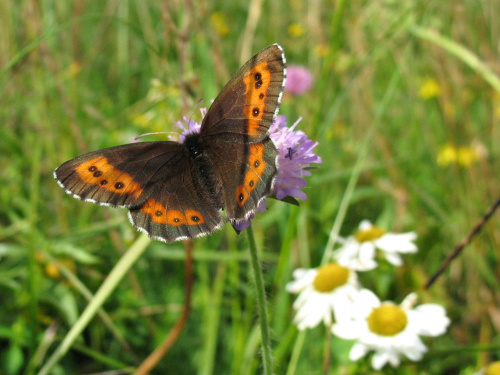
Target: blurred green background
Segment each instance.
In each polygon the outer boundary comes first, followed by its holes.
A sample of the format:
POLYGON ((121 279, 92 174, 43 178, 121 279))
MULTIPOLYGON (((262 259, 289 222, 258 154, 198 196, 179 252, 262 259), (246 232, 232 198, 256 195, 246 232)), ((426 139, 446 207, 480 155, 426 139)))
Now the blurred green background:
MULTIPOLYGON (((364 218, 390 231, 417 231, 419 253, 405 257, 405 265, 394 272, 388 266, 362 278, 383 299, 401 300, 410 292, 418 290, 500 194, 500 86, 499 82, 500 2, 493 0, 432 1, 390 0, 368 1, 180 1, 57 1, 9 0, 0 3, 0 374, 32 373, 45 361, 88 303, 78 282, 94 293, 115 264, 139 235, 126 219, 126 211, 79 202, 64 193, 52 178, 52 170, 65 161, 87 151, 130 142, 139 134, 156 131, 178 131, 171 123, 192 115, 200 121, 196 103, 202 98, 205 107, 243 62, 269 44, 277 42, 284 47, 288 63, 306 66, 315 77, 311 90, 301 96, 285 96, 280 112, 290 124, 303 117, 298 127, 320 143, 316 150, 324 162, 308 179, 308 200, 297 207, 277 201, 268 202, 269 210, 252 221, 262 256, 268 296, 276 374, 286 374, 297 335, 291 306, 294 298, 283 289, 295 268, 319 266, 344 191, 365 140, 369 142, 368 153, 339 233, 344 236, 350 235, 364 218)), ((245 232, 238 237, 228 225, 223 230, 194 242, 194 279, 191 314, 179 339, 155 370, 156 374, 261 374, 254 290, 250 281, 245 232)), ((178 319, 184 299, 184 244, 153 243, 103 306, 111 322, 96 317, 55 369, 53 374, 129 373, 160 343, 178 319)), ((500 229, 498 212, 478 236, 431 289, 421 294, 421 301, 443 304, 452 320, 447 335, 426 342, 431 349, 421 362, 403 364, 397 374, 472 374, 500 354, 499 267, 500 229)), ((295 374, 322 374, 325 328, 308 330, 295 374)), ((373 373, 367 365, 348 362, 350 343, 332 338, 329 374, 373 373)))

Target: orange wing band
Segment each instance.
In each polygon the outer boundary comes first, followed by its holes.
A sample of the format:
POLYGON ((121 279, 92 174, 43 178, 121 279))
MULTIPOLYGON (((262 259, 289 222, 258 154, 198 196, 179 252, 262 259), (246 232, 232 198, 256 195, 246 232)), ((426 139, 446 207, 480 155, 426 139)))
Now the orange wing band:
POLYGON ((263 130, 260 129, 259 121, 263 119, 265 108, 265 103, 266 95, 271 79, 271 72, 269 69, 267 62, 261 62, 255 66, 245 74, 243 81, 246 87, 246 91, 244 115, 247 119, 247 131, 249 135, 257 135, 262 134, 263 130))
POLYGON ((248 199, 251 192, 255 189, 261 178, 266 168, 267 164, 264 160, 264 144, 255 144, 249 146, 249 155, 248 162, 250 169, 245 173, 244 182, 238 186, 236 193, 236 199, 240 208, 244 205, 248 199))
POLYGON ((150 197, 141 208, 141 211, 151 217, 152 221, 158 224, 164 224, 176 226, 187 225, 197 225, 204 224, 205 222, 203 215, 199 212, 195 210, 186 210, 183 212, 179 210, 166 210, 165 206, 151 198, 150 197))
POLYGON ((95 185, 117 194, 132 194, 135 198, 139 198, 143 191, 141 185, 133 180, 132 176, 119 170, 109 163, 107 157, 97 157, 81 164, 75 169, 81 179, 86 183, 95 185))

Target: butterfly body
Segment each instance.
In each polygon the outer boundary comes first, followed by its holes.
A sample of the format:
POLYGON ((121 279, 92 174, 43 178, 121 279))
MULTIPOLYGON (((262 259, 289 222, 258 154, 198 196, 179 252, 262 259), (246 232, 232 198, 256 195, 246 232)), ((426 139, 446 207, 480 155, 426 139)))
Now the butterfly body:
POLYGON ((107 148, 82 155, 63 164, 54 171, 54 177, 62 188, 77 198, 95 203, 128 208, 130 221, 133 225, 153 238, 167 242, 206 235, 221 227, 224 220, 219 210, 225 210, 226 219, 236 223, 246 220, 255 211, 259 204, 272 190, 277 170, 278 152, 268 134, 268 130, 278 110, 286 77, 285 58, 282 48, 276 44, 266 48, 245 64, 226 85, 213 103, 202 122, 200 133, 187 134, 183 143, 169 141, 155 142, 143 142, 107 148))

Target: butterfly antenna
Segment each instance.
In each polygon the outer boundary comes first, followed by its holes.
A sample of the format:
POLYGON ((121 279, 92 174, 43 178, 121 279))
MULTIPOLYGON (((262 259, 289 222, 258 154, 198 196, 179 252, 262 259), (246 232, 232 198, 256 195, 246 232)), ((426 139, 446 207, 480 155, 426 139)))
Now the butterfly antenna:
POLYGON ((203 99, 199 99, 196 103, 193 109, 189 118, 189 123, 191 123, 192 118, 194 115, 195 110, 199 107, 200 103, 204 100, 203 99))
MULTIPOLYGON (((176 132, 151 132, 149 133, 145 133, 138 136, 134 138, 134 140, 138 140, 143 137, 151 135, 168 134, 173 134, 177 135, 180 133, 176 132)), ((198 108, 199 104, 203 101, 203 99, 199 99, 194 107, 189 119, 189 123, 190 123, 194 114, 194 111, 198 108)))
POLYGON ((136 140, 137 140, 143 137, 151 135, 168 134, 174 134, 178 135, 178 133, 176 132, 151 132, 149 133, 145 133, 138 136, 133 139, 136 140))

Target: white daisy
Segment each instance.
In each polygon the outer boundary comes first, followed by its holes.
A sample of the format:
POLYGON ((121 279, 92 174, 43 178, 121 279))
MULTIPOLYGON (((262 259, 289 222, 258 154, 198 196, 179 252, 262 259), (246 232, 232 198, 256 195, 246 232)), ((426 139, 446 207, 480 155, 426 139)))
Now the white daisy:
POLYGON ((394 367, 399 366, 401 357, 405 356, 414 362, 420 360, 427 349, 418 336, 438 336, 444 333, 450 322, 443 307, 435 304, 424 304, 413 308, 416 298, 415 293, 408 295, 399 307, 391 302, 381 302, 371 291, 364 289, 359 292, 357 301, 355 302, 356 308, 350 310, 352 314, 350 319, 339 321, 332 327, 332 332, 336 335, 345 339, 357 339, 350 352, 350 359, 355 362, 371 351, 375 352, 372 358, 372 367, 378 371, 388 362, 394 367))
POLYGON ((298 269, 294 271, 293 276, 295 280, 288 283, 286 289, 292 293, 300 293, 293 306, 298 311, 293 322, 297 325, 299 330, 316 327, 322 320, 328 326, 332 324, 334 315, 336 320, 345 319, 350 316, 350 309, 353 304, 353 300, 359 292, 359 288, 355 272, 335 263, 333 263, 314 269, 298 269))
POLYGON ((489 364, 489 365, 483 368, 479 371, 473 374, 476 375, 499 375, 500 373, 500 361, 496 361, 489 364))
POLYGON ((334 252, 334 258, 338 263, 355 270, 362 271, 367 271, 373 269, 378 265, 375 259, 375 250, 378 249, 384 253, 388 262, 399 267, 402 263, 402 259, 398 253, 413 253, 417 251, 416 245, 412 242, 416 239, 417 235, 413 232, 398 234, 390 233, 378 227, 373 226, 371 222, 365 220, 360 223, 358 230, 354 235, 342 240, 343 246, 334 252))

